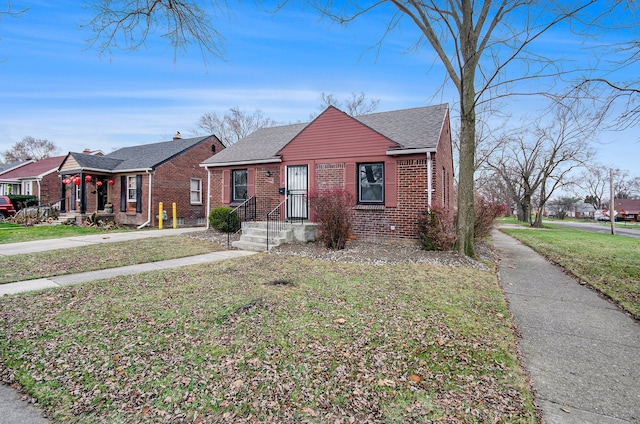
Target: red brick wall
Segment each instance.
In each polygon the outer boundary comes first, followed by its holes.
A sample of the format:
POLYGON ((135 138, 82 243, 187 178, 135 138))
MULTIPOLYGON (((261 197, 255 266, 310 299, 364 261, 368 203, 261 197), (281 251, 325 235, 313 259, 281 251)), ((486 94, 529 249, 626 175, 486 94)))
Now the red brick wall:
MULTIPOLYGON (((371 241, 419 241, 419 234, 417 228, 417 223, 427 206, 427 161, 424 155, 416 155, 409 158, 396 159, 395 163, 396 173, 387 177, 395 180, 397 185, 397 206, 359 205, 354 205, 353 214, 353 232, 356 238, 371 241)), ((332 187, 345 187, 347 166, 343 162, 334 164, 316 164, 316 181, 317 188, 332 187)), ((385 172, 388 172, 390 167, 386 167, 385 172)))
POLYGON ((454 187, 454 174, 452 149, 451 145, 449 120, 447 116, 440 138, 438 145, 437 152, 433 157, 433 167, 434 177, 434 189, 432 203, 435 205, 441 205, 445 207, 453 214, 456 206, 456 199, 454 187))
MULTIPOLYGON (((206 221, 207 171, 198 165, 211 157, 211 141, 207 140, 188 150, 157 167, 152 178, 152 222, 150 226, 158 227, 159 202, 163 202, 163 207, 167 212, 168 221, 164 221, 163 226, 167 228, 172 226, 172 203, 176 202, 177 217, 184 220, 184 226, 205 225, 206 221), (201 202, 197 204, 191 204, 191 179, 201 179, 201 202)), ((143 180, 143 209, 142 214, 143 222, 147 220, 148 183, 148 176, 144 175, 143 180)), ((218 142, 214 141, 218 152, 223 148, 218 142)), ((179 143, 180 139, 174 142, 179 143)))
POLYGON ((333 163, 329 164, 316 164, 316 189, 320 190, 324 189, 337 188, 335 187, 344 188, 345 186, 345 163, 333 163))
POLYGON ((247 169, 248 173, 248 192, 249 196, 256 196, 257 220, 266 220, 266 214, 277 206, 281 200, 279 193, 280 181, 280 166, 277 164, 274 165, 264 164, 258 165, 230 168, 226 169, 229 172, 224 172, 221 169, 211 168, 211 209, 221 206, 229 206, 233 207, 237 205, 226 201, 225 203, 224 194, 224 190, 229 191, 232 184, 230 171, 233 169, 247 169))

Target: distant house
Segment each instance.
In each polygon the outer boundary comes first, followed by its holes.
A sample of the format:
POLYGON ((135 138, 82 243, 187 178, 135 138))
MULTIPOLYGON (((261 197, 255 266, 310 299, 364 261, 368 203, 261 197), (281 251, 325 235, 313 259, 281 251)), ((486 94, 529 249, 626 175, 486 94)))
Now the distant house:
POLYGON ((11 194, 32 195, 38 198, 40 205, 55 204, 60 201, 60 182, 57 170, 66 156, 48 157, 38 161, 28 161, 19 166, 14 167, 10 170, 0 174, 0 190, 2 194, 11 194))
POLYGON ((309 205, 307 195, 316 190, 335 187, 347 189, 355 199, 352 211, 354 236, 369 240, 419 240, 418 222, 428 208, 434 205, 441 205, 453 211, 454 202, 452 149, 448 105, 441 105, 385 112, 352 117, 331 105, 312 122, 260 129, 201 164, 209 173, 208 181, 211 188, 210 207, 239 205, 251 198, 256 198, 258 220, 266 219, 266 213, 288 198, 288 204, 282 218, 314 221, 316 215, 309 205))
MULTIPOLYGON (((10 182, 3 182, 0 178, 0 195, 20 194, 21 187, 10 182)), ((36 162, 33 160, 24 161, 15 163, 4 164, 0 164, 0 177, 9 172, 31 163, 36 162)))
POLYGON ((640 199, 614 199, 614 208, 617 213, 616 220, 623 221, 629 221, 636 222, 639 220, 640 212, 640 199))
POLYGON ((66 156, 59 169, 63 184, 63 210, 82 214, 97 212, 105 213, 109 202, 112 206, 114 220, 124 225, 139 226, 158 226, 159 203, 163 202, 165 210, 169 210, 168 216, 171 216, 172 203, 176 203, 178 224, 187 226, 206 225, 206 199, 208 194, 203 183, 207 174, 199 165, 202 161, 224 149, 222 144, 214 135, 183 139, 177 134, 171 141, 126 147, 103 156, 85 153, 77 153, 71 152, 66 156))

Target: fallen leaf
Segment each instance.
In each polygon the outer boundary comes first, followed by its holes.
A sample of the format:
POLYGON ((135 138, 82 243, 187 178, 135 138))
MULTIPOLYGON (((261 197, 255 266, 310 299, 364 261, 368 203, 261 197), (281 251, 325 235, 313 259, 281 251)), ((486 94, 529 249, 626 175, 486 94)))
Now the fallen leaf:
POLYGON ((420 376, 415 374, 411 374, 408 379, 416 383, 420 383, 423 379, 424 378, 420 376))
POLYGON ((389 379, 379 379, 377 383, 378 386, 389 387, 396 387, 396 384, 393 380, 389 379))
POLYGON ((333 322, 337 324, 344 324, 346 321, 346 319, 342 318, 337 318, 339 319, 335 319, 333 322))
POLYGON ((313 417, 317 417, 318 415, 318 413, 314 410, 308 407, 306 407, 302 409, 302 412, 306 413, 308 415, 313 417))

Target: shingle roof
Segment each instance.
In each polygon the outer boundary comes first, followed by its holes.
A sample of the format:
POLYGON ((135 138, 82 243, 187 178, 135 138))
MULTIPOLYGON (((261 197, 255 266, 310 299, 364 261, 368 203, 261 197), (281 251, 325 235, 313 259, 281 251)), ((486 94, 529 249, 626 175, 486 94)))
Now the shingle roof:
POLYGON ((436 148, 442 127, 448 108, 448 104, 441 104, 439 105, 407 109, 357 116, 354 118, 402 146, 403 149, 411 149, 436 148))
POLYGON ((57 170, 60 165, 66 156, 59 156, 55 157, 49 157, 20 167, 7 172, 0 177, 0 179, 19 179, 34 178, 48 174, 57 170))
POLYGON ((78 163, 83 169, 102 170, 111 172, 152 169, 162 164, 183 152, 215 136, 209 135, 199 137, 162 142, 128 147, 122 148, 104 156, 98 156, 81 153, 69 153, 78 163))
MULTIPOLYGON (((353 117, 360 122, 400 145, 402 149, 423 149, 436 148, 444 120, 448 111, 448 104, 439 105, 377 113, 353 117)), ((278 152, 298 135, 309 123, 297 124, 260 129, 219 153, 204 161, 202 165, 221 165, 235 163, 247 163, 263 161, 279 161, 278 152)))
POLYGON ((7 172, 25 165, 34 162, 33 160, 30 160, 21 162, 5 164, 0 164, 0 174, 7 172))
POLYGON ((250 162, 270 160, 278 161, 277 152, 281 149, 309 124, 307 123, 282 126, 263 128, 256 131, 229 147, 203 162, 203 164, 246 162, 250 162))

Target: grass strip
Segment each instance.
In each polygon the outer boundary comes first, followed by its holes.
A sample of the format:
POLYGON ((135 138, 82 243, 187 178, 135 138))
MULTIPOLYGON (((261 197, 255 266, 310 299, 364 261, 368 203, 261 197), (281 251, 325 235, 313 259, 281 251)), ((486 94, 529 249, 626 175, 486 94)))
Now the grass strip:
POLYGON ((567 227, 550 225, 542 229, 529 228, 524 230, 507 228, 501 229, 506 233, 515 237, 552 261, 568 270, 581 280, 586 282, 593 287, 610 298, 634 316, 640 319, 640 240, 634 238, 607 234, 593 233, 567 227))
POLYGON ((5 244, 48 239, 66 237, 71 237, 81 235, 106 234, 114 232, 131 231, 130 229, 124 228, 105 230, 89 227, 85 227, 73 225, 52 225, 22 226, 8 222, 0 222, 0 244, 5 244))
POLYGON ((23 280, 51 277, 52 276, 91 271, 178 258, 208 253, 222 249, 217 243, 180 236, 169 236, 167 237, 143 239, 132 241, 116 242, 64 249, 12 256, 0 257, 0 284, 23 280))
POLYGON ((526 377, 519 365, 511 323, 495 273, 471 268, 415 264, 377 266, 264 254, 184 268, 136 275, 0 299, 3 323, 0 329, 0 374, 6 384, 19 383, 59 422, 361 422, 469 422, 536 423, 536 417, 526 377))

